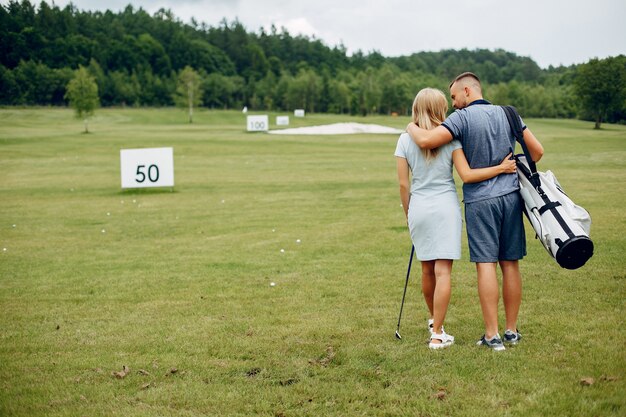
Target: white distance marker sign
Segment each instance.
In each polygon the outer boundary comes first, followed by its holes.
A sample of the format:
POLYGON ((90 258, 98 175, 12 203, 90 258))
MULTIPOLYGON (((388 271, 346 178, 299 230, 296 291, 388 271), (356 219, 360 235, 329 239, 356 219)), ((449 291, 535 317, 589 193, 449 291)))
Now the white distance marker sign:
POLYGON ((294 116, 297 117, 304 117, 305 115, 305 110, 303 109, 298 109, 294 110, 294 116))
POLYGON ((166 148, 124 149, 120 150, 121 170, 121 188, 167 187, 174 186, 174 177, 173 148, 170 147, 166 148))
POLYGON ((276 125, 283 126, 289 125, 289 116, 277 116, 276 119, 276 125))
POLYGON ((269 119, 267 115, 255 115, 253 116, 247 116, 247 131, 269 131, 269 119))

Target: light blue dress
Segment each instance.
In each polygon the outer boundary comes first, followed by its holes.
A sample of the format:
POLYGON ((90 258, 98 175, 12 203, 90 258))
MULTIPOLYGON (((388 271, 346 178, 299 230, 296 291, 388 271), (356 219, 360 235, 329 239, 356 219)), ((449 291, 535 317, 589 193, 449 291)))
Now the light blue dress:
POLYGON ((412 173, 412 179, 408 212, 408 224, 412 241, 415 247, 416 257, 422 261, 441 259, 461 259, 461 239, 462 223, 460 206, 452 173, 452 151, 461 148, 460 142, 455 140, 439 148, 439 152, 435 158, 427 161, 424 155, 407 133, 403 133, 398 140, 394 156, 406 159, 412 173))

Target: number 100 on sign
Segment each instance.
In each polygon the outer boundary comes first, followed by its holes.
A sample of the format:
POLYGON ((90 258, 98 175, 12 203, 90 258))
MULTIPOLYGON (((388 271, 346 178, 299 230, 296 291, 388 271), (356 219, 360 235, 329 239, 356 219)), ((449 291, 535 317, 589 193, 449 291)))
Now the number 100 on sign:
POLYGON ((247 116, 247 131, 269 131, 269 117, 266 115, 257 115, 255 116, 247 116))
POLYGON ((121 167, 121 182, 122 188, 166 187, 174 186, 173 153, 173 148, 148 148, 144 149, 124 149, 120 151, 121 167))

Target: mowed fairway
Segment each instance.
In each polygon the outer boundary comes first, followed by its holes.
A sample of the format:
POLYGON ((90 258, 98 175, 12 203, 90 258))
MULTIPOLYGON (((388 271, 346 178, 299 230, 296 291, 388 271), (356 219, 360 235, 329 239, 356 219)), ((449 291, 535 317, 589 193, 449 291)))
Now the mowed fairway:
MULTIPOLYGON (((394 158, 396 135, 287 136, 245 132, 245 117, 240 112, 198 111, 193 125, 186 124, 185 112, 172 109, 100 109, 90 124, 91 134, 82 134, 83 124, 67 109, 1 109, 0 124, 0 416, 178 416, 221 415, 310 416, 472 416, 485 415, 536 416, 617 416, 626 414, 626 364, 624 326, 626 292, 625 193, 626 127, 609 125, 595 132, 591 122, 550 120, 525 120, 547 150, 539 169, 553 169, 568 195, 592 213, 595 255, 583 268, 573 271, 560 269, 535 239, 526 221, 529 256, 521 263, 525 292, 519 320, 523 343, 500 354, 474 346, 483 329, 473 265, 469 262, 465 235, 462 260, 454 264, 452 300, 445 327, 458 341, 449 350, 433 352, 427 348, 427 310, 420 294, 419 262, 414 262, 399 341, 394 336, 411 245, 399 201, 394 158), (120 148, 174 147, 175 188, 123 192, 120 186, 120 148)), ((291 127, 352 121, 404 128, 409 118, 314 115, 299 120, 291 116, 291 127)))

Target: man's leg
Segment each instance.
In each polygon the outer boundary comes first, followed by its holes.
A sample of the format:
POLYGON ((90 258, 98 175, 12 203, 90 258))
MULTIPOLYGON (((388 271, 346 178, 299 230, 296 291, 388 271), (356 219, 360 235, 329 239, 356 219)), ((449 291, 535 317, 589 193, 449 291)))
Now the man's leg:
POLYGON ((476 263, 478 282, 478 290, 485 326, 485 339, 490 340, 498 334, 498 316, 499 288, 497 276, 497 261, 500 257, 500 231, 502 223, 502 197, 493 198, 465 204, 466 222, 471 261, 476 263))
POLYGON ((485 338, 490 339, 498 333, 498 313, 499 291, 496 270, 496 262, 492 263, 476 263, 478 282, 478 290, 485 326, 485 338))
POLYGON ((526 254, 526 242, 522 216, 522 207, 523 203, 519 193, 512 193, 502 197, 505 204, 503 224, 501 235, 501 243, 499 256, 501 269, 503 274, 503 298, 506 317, 506 329, 516 332, 518 316, 522 297, 522 287, 521 276, 519 268, 519 260, 523 258, 526 254))
POLYGON ((503 299, 506 317, 506 328, 515 332, 517 331, 517 322, 522 296, 522 291, 521 274, 519 268, 519 261, 500 261, 500 265, 503 275, 503 299))

